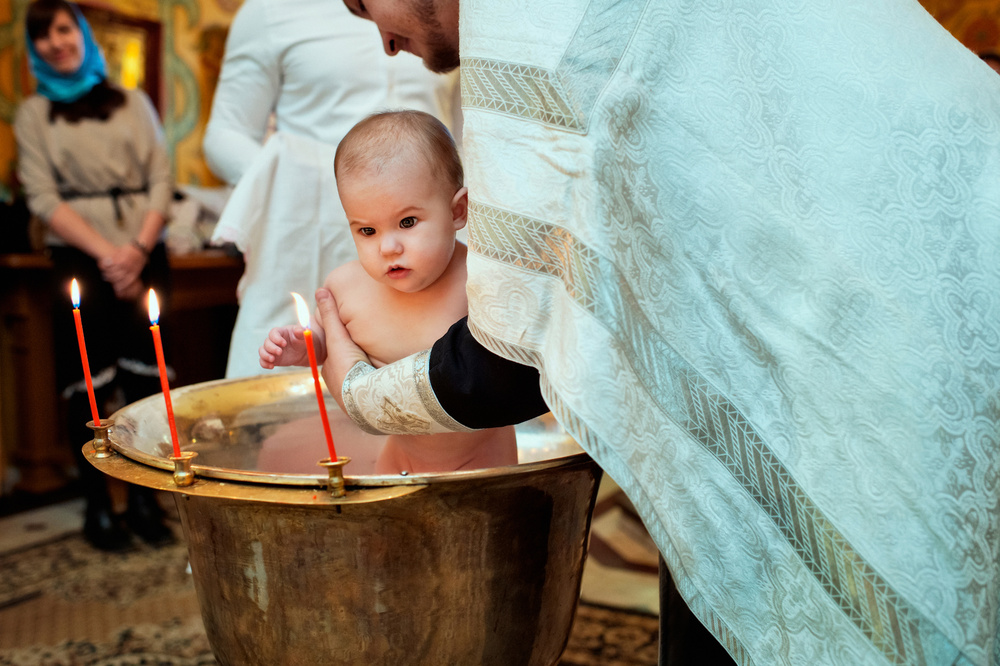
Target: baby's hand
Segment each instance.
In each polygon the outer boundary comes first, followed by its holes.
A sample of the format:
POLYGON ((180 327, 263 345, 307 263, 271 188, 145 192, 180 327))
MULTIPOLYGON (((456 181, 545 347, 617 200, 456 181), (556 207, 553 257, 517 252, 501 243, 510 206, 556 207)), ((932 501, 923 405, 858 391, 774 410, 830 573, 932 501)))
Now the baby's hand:
POLYGON ((308 355, 302 326, 298 325, 285 326, 273 328, 263 344, 259 349, 259 361, 262 368, 271 369, 281 366, 308 366, 308 355))

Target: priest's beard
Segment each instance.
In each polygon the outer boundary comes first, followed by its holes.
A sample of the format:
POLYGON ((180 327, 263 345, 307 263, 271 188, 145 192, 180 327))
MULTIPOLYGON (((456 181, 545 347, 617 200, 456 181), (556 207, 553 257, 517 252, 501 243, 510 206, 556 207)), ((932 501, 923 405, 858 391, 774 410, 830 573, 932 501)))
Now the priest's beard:
POLYGON ((438 73, 448 72, 459 66, 460 62, 459 52, 456 34, 454 41, 448 38, 438 17, 435 5, 435 0, 419 0, 416 5, 417 16, 426 30, 426 42, 428 46, 428 52, 423 58, 425 66, 432 71, 438 73))

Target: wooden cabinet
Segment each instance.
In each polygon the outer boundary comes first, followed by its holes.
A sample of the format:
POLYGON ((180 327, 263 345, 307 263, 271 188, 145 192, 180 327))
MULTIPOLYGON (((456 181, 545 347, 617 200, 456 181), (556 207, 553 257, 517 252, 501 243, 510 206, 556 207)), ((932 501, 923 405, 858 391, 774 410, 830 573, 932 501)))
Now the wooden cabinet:
POLYGON ((65 470, 73 464, 70 449, 61 443, 65 435, 61 430, 56 392, 51 322, 52 295, 47 291, 49 262, 43 255, 33 254, 0 255, 0 478, 6 487, 11 465, 16 466, 20 472, 18 487, 30 492, 39 493, 55 490, 66 483, 65 470))
POLYGON ((160 322, 162 326, 170 326, 168 361, 177 373, 176 387, 224 377, 231 335, 237 312, 236 288, 244 268, 242 258, 229 256, 217 249, 198 253, 178 256, 170 258, 172 288, 171 309, 160 322))

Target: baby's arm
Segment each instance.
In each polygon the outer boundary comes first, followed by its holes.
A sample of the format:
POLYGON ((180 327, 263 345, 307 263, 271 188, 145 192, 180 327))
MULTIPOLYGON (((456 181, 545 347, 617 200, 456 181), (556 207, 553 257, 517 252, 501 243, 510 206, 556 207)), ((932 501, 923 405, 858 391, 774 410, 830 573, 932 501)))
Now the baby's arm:
MULTIPOLYGON (((259 360, 261 367, 268 369, 283 366, 309 366, 303 327, 298 324, 272 328, 267 338, 259 349, 259 360)), ((325 338, 322 332, 322 327, 312 325, 314 346, 318 364, 322 364, 326 357, 325 338)))

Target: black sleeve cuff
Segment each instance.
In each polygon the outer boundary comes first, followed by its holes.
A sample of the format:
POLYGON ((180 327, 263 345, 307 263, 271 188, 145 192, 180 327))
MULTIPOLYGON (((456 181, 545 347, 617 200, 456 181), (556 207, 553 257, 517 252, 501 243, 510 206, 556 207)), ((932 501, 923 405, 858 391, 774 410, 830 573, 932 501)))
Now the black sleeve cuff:
POLYGON ((471 335, 466 317, 452 326, 446 334, 433 345, 430 356, 428 372, 432 388, 440 404, 449 415, 461 424, 471 428, 486 428, 517 424, 550 411, 541 396, 538 371, 534 368, 505 359, 486 349, 471 335))

